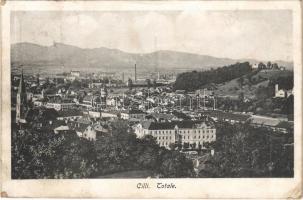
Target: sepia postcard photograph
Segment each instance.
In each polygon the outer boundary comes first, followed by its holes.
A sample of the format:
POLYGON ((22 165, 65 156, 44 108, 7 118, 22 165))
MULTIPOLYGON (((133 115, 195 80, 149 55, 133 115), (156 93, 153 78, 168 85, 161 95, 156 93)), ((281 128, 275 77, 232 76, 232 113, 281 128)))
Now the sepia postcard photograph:
POLYGON ((58 2, 48 1, 7 1, 1 7, 1 177, 1 197, 37 197, 170 198, 300 198, 302 194, 302 95, 302 24, 301 3, 297 1, 235 1, 231 2, 189 1, 178 2, 170 1, 91 1, 58 2))

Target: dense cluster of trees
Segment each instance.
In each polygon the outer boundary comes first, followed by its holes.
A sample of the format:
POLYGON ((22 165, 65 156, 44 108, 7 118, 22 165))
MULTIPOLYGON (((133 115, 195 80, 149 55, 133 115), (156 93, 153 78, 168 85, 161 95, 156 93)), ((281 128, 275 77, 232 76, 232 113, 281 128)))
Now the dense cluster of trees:
POLYGON ((218 125, 216 142, 212 144, 217 153, 208 160, 205 164, 205 168, 199 172, 199 177, 292 177, 294 172, 294 164, 293 133, 283 135, 269 130, 263 127, 258 128, 254 128, 246 124, 231 125, 226 123, 223 123, 218 125))
POLYGON ((279 86, 279 89, 283 89, 288 90, 293 88, 294 84, 294 78, 293 73, 292 75, 284 76, 280 76, 275 79, 273 79, 273 83, 276 84, 280 85, 279 86))
POLYGON ((238 84, 239 82, 240 87, 248 85, 251 86, 259 83, 265 81, 269 82, 265 85, 259 85, 254 91, 255 98, 253 100, 245 101, 246 93, 243 91, 238 93, 238 99, 224 98, 217 98, 217 107, 222 110, 230 111, 251 112, 259 114, 280 114, 291 115, 294 113, 293 108, 293 94, 285 98, 273 98, 275 95, 275 85, 278 84, 280 89, 288 90, 293 88, 293 74, 285 74, 274 76, 267 78, 257 75, 258 71, 253 71, 253 72, 241 77, 237 79, 238 84))
POLYGON ((78 178, 89 177, 97 172, 97 167, 93 158, 95 157, 94 153, 95 153, 93 146, 90 141, 80 138, 75 134, 56 134, 48 132, 31 130, 27 129, 22 130, 18 130, 18 127, 13 127, 12 136, 12 179, 19 179, 44 178, 78 178))
POLYGON ((183 90, 192 91, 200 88, 205 85, 212 83, 216 83, 217 84, 232 80, 233 79, 240 77, 252 71, 252 69, 249 63, 247 62, 243 62, 245 63, 238 63, 228 66, 221 67, 213 70, 203 71, 199 72, 195 71, 191 72, 187 72, 179 74, 174 85, 174 89, 177 90, 183 90))
POLYGON ((127 124, 122 121, 118 121, 112 125, 112 133, 107 135, 100 136, 96 142, 80 138, 75 133, 55 134, 50 132, 36 131, 29 127, 23 127, 21 131, 19 127, 13 124, 12 130, 12 178, 17 179, 44 178, 93 178, 117 172, 132 170, 149 170, 152 172, 151 176, 168 177, 190 177, 194 175, 192 162, 183 155, 176 151, 171 151, 157 145, 153 137, 149 136, 140 139, 136 138, 135 134, 128 130, 127 124))
MULTIPOLYGON (((118 172, 138 170, 147 170, 151 172, 151 176, 165 177, 195 177, 192 161, 186 158, 184 154, 180 154, 178 151, 166 149, 157 145, 155 139, 151 136, 147 136, 139 140, 127 127, 127 124, 123 121, 118 121, 112 124, 112 132, 108 135, 103 135, 95 142, 80 138, 75 133, 56 134, 45 131, 35 131, 26 126, 21 130, 14 123, 12 129, 12 179, 50 178, 94 178, 118 172)), ((198 177, 292 177, 294 164, 293 131, 288 134, 282 134, 269 130, 264 127, 254 128, 247 124, 238 124, 232 125, 222 122, 217 124, 217 141, 208 145, 217 152, 205 162, 203 169, 199 172, 198 177)))

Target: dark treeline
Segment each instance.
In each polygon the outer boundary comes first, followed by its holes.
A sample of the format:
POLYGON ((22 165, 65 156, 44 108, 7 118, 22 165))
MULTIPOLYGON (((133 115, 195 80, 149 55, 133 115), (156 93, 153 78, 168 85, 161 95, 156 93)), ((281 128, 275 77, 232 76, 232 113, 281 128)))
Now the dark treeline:
POLYGON ((199 72, 195 71, 191 72, 186 72, 179 75, 178 76, 175 83, 174 88, 176 90, 183 90, 192 91, 200 88, 205 85, 212 83, 216 83, 217 84, 232 80, 233 79, 240 77, 251 72, 253 70, 248 62, 243 62, 245 63, 238 63, 231 65, 218 68, 214 70, 203 71, 199 72))
POLYGON ((273 79, 273 83, 276 84, 280 85, 279 86, 279 89, 284 89, 286 90, 293 89, 294 81, 294 76, 292 75, 288 75, 290 76, 280 76, 275 79, 273 79))
MULTIPOLYGON (((145 170, 149 171, 152 177, 176 178, 187 177, 196 177, 193 171, 193 163, 182 154, 177 151, 171 151, 157 145, 153 136, 148 136, 141 139, 136 138, 135 134, 127 132, 123 121, 118 121, 113 126, 113 131, 111 135, 104 135, 95 142, 80 138, 75 134, 71 133, 61 134, 56 134, 45 131, 38 132, 30 129, 22 130, 18 130, 18 127, 13 127, 12 138, 12 179, 59 178, 96 178, 113 173, 137 170, 145 170)), ((203 169, 199 172, 198 177, 292 177, 294 164, 293 131, 290 130, 290 134, 282 134, 271 131, 264 127, 254 128, 246 124, 231 125, 226 123, 219 123, 217 126, 217 141, 209 145, 217 152, 212 157, 211 155, 203 165, 203 169)))
POLYGON ((127 125, 122 121, 117 121, 113 126, 112 134, 108 135, 104 135, 95 142, 80 138, 75 133, 55 134, 48 131, 37 131, 29 127, 19 130, 17 126, 13 125, 12 130, 12 179, 59 178, 95 178, 112 173, 136 170, 147 170, 151 172, 150 176, 167 177, 191 177, 194 175, 192 162, 182 154, 176 151, 171 151, 157 145, 155 140, 152 136, 148 136, 141 139, 136 138, 135 134, 131 132, 127 132, 127 125))
POLYGON ((248 125, 239 124, 235 126, 225 123, 218 125, 217 134, 217 140, 213 145, 217 153, 208 160, 204 169, 199 172, 199 177, 293 177, 294 173, 294 148, 293 144, 294 140, 293 136, 293 132, 289 134, 284 134, 268 130, 266 127, 254 128, 248 125))

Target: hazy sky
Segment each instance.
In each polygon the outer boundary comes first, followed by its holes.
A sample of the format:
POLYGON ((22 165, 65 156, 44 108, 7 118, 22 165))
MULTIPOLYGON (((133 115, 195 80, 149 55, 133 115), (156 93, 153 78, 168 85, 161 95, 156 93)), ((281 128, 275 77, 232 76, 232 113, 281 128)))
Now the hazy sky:
POLYGON ((238 59, 247 58, 252 58, 262 60, 281 60, 292 61, 292 11, 282 10, 250 11, 164 11, 145 11, 140 12, 136 11, 108 12, 74 12, 70 11, 58 12, 41 11, 13 12, 11 19, 11 40, 13 43, 20 42, 31 42, 42 45, 52 45, 54 41, 86 48, 92 48, 105 47, 119 49, 127 52, 142 53, 151 52, 157 50, 172 50, 202 54, 220 57, 225 57, 238 59))

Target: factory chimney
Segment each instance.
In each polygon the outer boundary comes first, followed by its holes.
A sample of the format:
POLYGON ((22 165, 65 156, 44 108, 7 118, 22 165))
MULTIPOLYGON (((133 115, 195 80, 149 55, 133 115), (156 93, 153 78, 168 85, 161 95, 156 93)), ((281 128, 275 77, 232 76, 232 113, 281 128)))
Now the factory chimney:
POLYGON ((137 73, 136 62, 135 65, 135 83, 137 80, 137 73))

